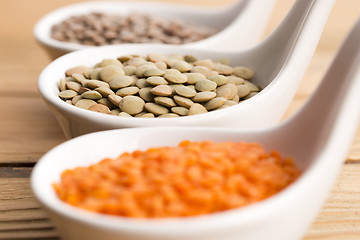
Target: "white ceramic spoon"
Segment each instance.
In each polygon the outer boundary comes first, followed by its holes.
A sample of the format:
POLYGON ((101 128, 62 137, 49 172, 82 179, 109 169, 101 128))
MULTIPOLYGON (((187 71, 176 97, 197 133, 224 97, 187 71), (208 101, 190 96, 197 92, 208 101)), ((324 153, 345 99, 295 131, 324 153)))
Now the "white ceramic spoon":
POLYGON ((89 134, 70 140, 47 153, 36 165, 31 178, 32 187, 36 196, 49 212, 58 228, 65 239, 98 239, 111 240, 115 239, 134 240, 233 240, 237 239, 256 240, 262 239, 277 240, 292 240, 301 238, 321 207, 327 196, 346 155, 360 118, 360 66, 360 20, 345 42, 317 90, 298 113, 288 120, 275 127, 252 130, 242 130, 211 128, 179 127, 159 128, 137 128, 107 131, 89 134), (278 150, 282 155, 292 157, 297 165, 303 172, 298 180, 281 192, 261 202, 245 207, 221 213, 199 217, 164 220, 143 220, 139 221, 90 213, 70 206, 60 201, 52 188, 52 183, 59 181, 60 173, 66 169, 93 164, 106 157, 115 157, 124 152, 152 147, 176 145, 186 139, 194 141, 211 140, 219 142, 226 141, 244 141, 261 143, 268 150, 278 150))
POLYGON ((143 1, 115 1, 111 2, 105 1, 97 1, 74 4, 60 8, 48 14, 38 21, 34 28, 34 34, 36 38, 48 51, 51 57, 55 58, 71 51, 88 48, 88 46, 72 43, 61 42, 51 38, 51 29, 54 24, 59 23, 71 16, 85 14, 93 11, 115 14, 126 15, 132 12, 138 12, 165 18, 170 19, 179 19, 191 23, 212 27, 220 30, 218 33, 204 40, 200 41, 196 45, 200 47, 205 46, 217 47, 219 49, 236 49, 245 48, 254 45, 263 33, 276 1, 276 0, 238 0, 230 6, 219 8, 204 7, 180 4, 176 4, 163 2, 143 1))
POLYGON ((65 134, 69 138, 95 131, 128 127, 167 126, 212 126, 249 128, 269 126, 275 123, 279 122, 291 101, 305 72, 313 54, 328 16, 335 0, 298 0, 280 26, 265 41, 253 48, 243 51, 231 51, 201 50, 196 48, 172 46, 167 45, 133 44, 125 45, 109 46, 87 49, 68 54, 54 61, 44 69, 40 76, 38 85, 41 94, 55 114, 65 134), (93 65, 105 58, 115 58, 121 55, 132 54, 145 55, 150 52, 167 54, 174 53, 196 55, 198 59, 228 57, 233 65, 247 65, 256 72, 253 82, 264 89, 255 96, 234 106, 204 114, 175 118, 158 118, 154 119, 136 118, 122 118, 94 112, 75 107, 64 102, 58 96, 58 84, 60 79, 64 77, 64 72, 68 69, 77 65, 93 65))

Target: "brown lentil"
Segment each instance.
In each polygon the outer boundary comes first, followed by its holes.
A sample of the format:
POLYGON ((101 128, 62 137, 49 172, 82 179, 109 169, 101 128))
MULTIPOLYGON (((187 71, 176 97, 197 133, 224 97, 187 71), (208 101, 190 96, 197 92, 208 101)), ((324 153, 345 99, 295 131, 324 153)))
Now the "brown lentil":
MULTIPOLYGON (((202 26, 198 26, 178 20, 166 19, 155 16, 138 13, 131 13, 126 16, 93 12, 86 14, 77 16, 73 16, 52 27, 51 34, 52 38, 60 41, 78 43, 84 45, 95 46, 128 43, 154 43, 177 44, 182 44, 197 41, 211 36, 217 31, 213 28, 202 26)), ((151 62, 164 61, 164 57, 158 54, 150 54, 147 56, 151 62)), ((70 77, 73 71, 82 73, 85 68, 80 67, 75 69, 69 69, 67 73, 70 77)), ((127 56, 118 59, 122 62, 127 62, 127 56)), ((108 60, 105 64, 109 63, 108 60)))

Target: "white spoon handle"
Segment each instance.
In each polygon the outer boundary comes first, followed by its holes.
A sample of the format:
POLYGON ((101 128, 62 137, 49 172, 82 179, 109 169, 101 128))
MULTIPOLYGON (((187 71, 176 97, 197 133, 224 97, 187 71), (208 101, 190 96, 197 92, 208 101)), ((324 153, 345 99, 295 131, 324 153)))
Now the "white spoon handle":
POLYGON ((229 24, 221 33, 206 39, 184 45, 187 47, 193 47, 199 49, 208 49, 215 48, 219 50, 237 50, 251 47, 258 43, 258 41, 263 34, 275 4, 275 0, 238 0, 235 4, 231 6, 223 12, 213 16, 214 18, 219 17, 218 21, 225 22, 229 22, 229 24))
MULTIPOLYGON (((256 61, 260 61, 269 64, 264 64, 264 68, 269 68, 268 72, 278 73, 285 65, 285 63, 294 58, 291 62, 295 62, 296 65, 304 66, 306 69, 306 64, 301 63, 302 59, 307 59, 303 62, 310 62, 308 58, 312 56, 319 40, 328 17, 336 0, 297 0, 287 15, 275 31, 257 48, 256 61), (295 49, 300 52, 301 56, 294 54, 295 49), (282 49, 282 50, 274 53, 273 49, 282 49), (276 62, 278 65, 271 64, 271 62, 276 62), (274 72, 274 67, 279 69, 274 72)), ((268 75, 269 80, 276 76, 268 75)))
POLYGON ((303 146, 303 149, 312 149, 321 148, 327 151, 325 146, 329 146, 334 143, 337 149, 340 153, 343 148, 342 154, 346 154, 347 148, 350 145, 355 133, 360 117, 360 92, 359 94, 360 85, 360 18, 343 44, 321 83, 303 108, 298 113, 288 120, 286 127, 298 137, 307 139, 308 146, 303 146), (312 146, 318 144, 323 146, 312 146))

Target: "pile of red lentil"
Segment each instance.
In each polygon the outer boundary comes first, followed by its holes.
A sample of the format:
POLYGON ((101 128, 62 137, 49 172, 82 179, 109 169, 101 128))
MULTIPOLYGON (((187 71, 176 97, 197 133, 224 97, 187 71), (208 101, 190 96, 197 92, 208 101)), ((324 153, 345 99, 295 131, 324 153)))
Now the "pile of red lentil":
POLYGON ((72 170, 67 170, 62 173, 60 182, 53 185, 60 199, 74 206, 100 213, 137 218, 159 218, 192 216, 213 213, 241 207, 264 199, 282 190, 299 177, 300 173, 290 158, 283 158, 275 151, 268 153, 259 143, 233 142, 215 143, 211 141, 196 142, 184 141, 175 147, 166 147, 152 148, 145 151, 135 151, 131 153, 124 153, 116 159, 105 159, 98 163, 87 167, 79 167, 72 170))

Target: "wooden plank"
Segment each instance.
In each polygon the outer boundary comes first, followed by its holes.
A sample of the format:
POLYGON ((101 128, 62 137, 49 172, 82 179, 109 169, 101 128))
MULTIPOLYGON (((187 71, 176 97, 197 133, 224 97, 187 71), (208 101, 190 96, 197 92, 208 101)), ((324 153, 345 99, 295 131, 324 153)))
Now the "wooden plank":
POLYGON ((337 180, 332 192, 319 215, 310 228, 304 240, 345 240, 343 239, 351 240, 360 239, 360 182, 359 178, 360 168, 360 162, 350 162, 345 164, 337 180))
POLYGON ((55 240, 59 239, 58 236, 57 232, 52 228, 48 229, 49 228, 45 228, 43 229, 26 230, 6 231, 0 231, 0 239, 5 240, 17 240, 15 239, 24 240, 37 240, 42 239, 51 240, 55 240))
POLYGON ((0 88, 0 92, 1 96, 9 95, 12 96, 18 96, 31 95, 39 97, 39 94, 37 90, 37 81, 40 73, 44 67, 49 63, 49 59, 43 51, 41 51, 40 46, 32 39, 28 39, 28 41, 17 39, 2 37, 6 35, 2 35, 0 39, 0 51, 3 59, 7 59, 7 61, 1 61, 0 67, 0 71, 2 74, 0 88))
MULTIPOLYGON (((358 177, 360 173, 360 161, 345 164, 329 197, 322 210, 307 233, 304 240, 317 240, 321 239, 336 240, 350 240, 360 238, 360 181, 358 177)), ((36 238, 47 237, 56 237, 55 231, 51 222, 47 219, 47 215, 39 206, 31 192, 28 178, 4 178, 0 180, 0 185, 2 189, 0 193, 0 239, 20 239, 25 236, 36 238)))
MULTIPOLYGON (((24 209, 16 209, 5 211, 0 211, 0 222, 15 221, 22 221, 26 220, 30 221, 35 219, 35 220, 47 218, 47 217, 46 213, 42 210, 38 208, 30 209, 32 208, 28 208, 24 209)), ((32 204, 30 201, 29 205, 32 204)))
POLYGON ((1 188, 0 195, 0 240, 9 239, 57 239, 57 234, 55 229, 44 210, 41 209, 39 204, 35 199, 30 188, 29 178, 0 178, 0 184, 1 188))
POLYGON ((57 122, 49 109, 41 98, 27 97, 0 97, 0 104, 1 115, 0 120, 0 163, 29 162, 35 162, 46 152, 53 147, 66 140, 57 122))
POLYGON ((23 221, 13 221, 1 222, 0 227, 0 231, 6 231, 8 232, 13 231, 39 229, 54 229, 54 227, 50 220, 46 218, 44 219, 33 220, 23 221))
POLYGON ((41 213, 36 213, 38 219, 40 218, 44 218, 44 215, 40 209, 39 211, 40 206, 33 196, 32 191, 30 187, 30 178, 0 178, 0 184, 1 188, 0 195, 0 221, 24 220, 20 218, 32 219, 28 217, 22 217, 29 215, 29 212, 37 211, 41 213), (30 210, 28 212, 25 210, 30 210))
MULTIPOLYGON (((27 164, 15 165, 17 164, 12 165, 8 165, 2 166, 2 164, 0 164, 0 178, 29 178, 31 173, 32 168, 30 167, 26 167, 27 164), (25 166, 22 166, 23 165, 25 166)), ((33 165, 35 164, 30 164, 33 165)))

